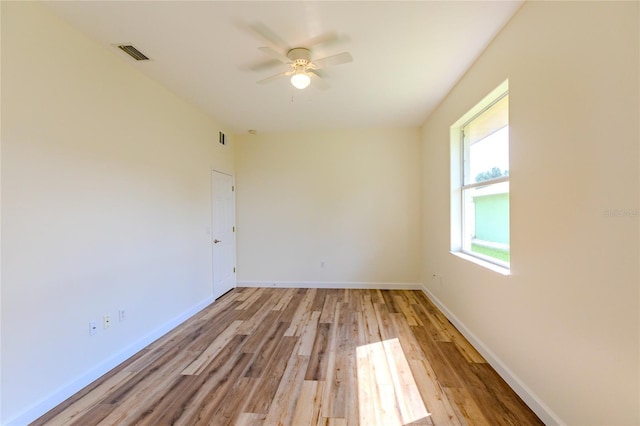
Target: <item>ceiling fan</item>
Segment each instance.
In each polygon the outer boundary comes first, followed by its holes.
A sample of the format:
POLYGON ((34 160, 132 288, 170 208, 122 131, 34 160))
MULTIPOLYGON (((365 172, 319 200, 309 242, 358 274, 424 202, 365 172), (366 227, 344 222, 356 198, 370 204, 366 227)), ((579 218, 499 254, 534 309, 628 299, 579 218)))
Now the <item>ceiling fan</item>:
MULTIPOLYGON (((338 35, 334 32, 328 32, 305 42, 305 47, 289 47, 272 31, 262 24, 258 23, 249 27, 273 46, 266 46, 258 47, 261 51, 282 63, 288 65, 289 69, 258 81, 257 84, 265 84, 286 76, 290 77, 291 84, 298 89, 303 89, 309 86, 312 77, 322 79, 324 74, 321 70, 328 67, 352 62, 353 58, 349 52, 345 52, 313 60, 311 47, 320 44, 327 44, 339 41, 338 35)), ((326 83, 320 83, 321 88, 327 88, 326 83)), ((255 69, 264 68, 264 64, 253 68, 255 69)))

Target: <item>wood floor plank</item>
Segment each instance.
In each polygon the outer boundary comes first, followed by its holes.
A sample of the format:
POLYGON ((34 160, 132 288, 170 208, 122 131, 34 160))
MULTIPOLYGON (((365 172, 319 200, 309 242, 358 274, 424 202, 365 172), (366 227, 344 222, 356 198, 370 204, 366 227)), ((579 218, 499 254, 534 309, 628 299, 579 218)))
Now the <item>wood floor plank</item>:
POLYGON ((403 349, 404 354, 406 355, 407 359, 424 359, 424 354, 419 345, 408 324, 404 319, 404 316, 400 314, 390 314, 394 331, 403 349))
POLYGON ((370 379, 374 390, 375 398, 377 404, 374 408, 377 412, 375 418, 379 420, 378 424, 387 425, 402 425, 402 419, 397 402, 397 397, 394 387, 389 364, 385 354, 383 342, 377 342, 369 345, 369 361, 372 367, 371 372, 372 375, 370 379))
MULTIPOLYGON (((265 343, 265 339, 272 339, 279 338, 280 334, 278 337, 273 336, 279 326, 286 325, 285 331, 288 325, 279 321, 282 312, 271 310, 264 318, 255 330, 249 334, 247 340, 243 346, 243 351, 249 353, 254 353, 260 350, 265 343)), ((244 329, 240 330, 244 332, 244 329)))
POLYGON ((371 297, 368 295, 363 297, 363 314, 365 329, 364 331, 365 335, 365 343, 373 343, 381 340, 381 335, 379 330, 379 326, 377 318, 374 307, 371 300, 371 297))
POLYGON ((65 425, 76 426, 95 425, 99 423, 103 419, 109 415, 114 410, 115 406, 111 404, 100 403, 95 405, 87 412, 83 416, 68 423, 64 423, 65 425))
POLYGON ((261 303, 261 306, 257 306, 257 310, 249 310, 245 311, 250 315, 239 315, 238 319, 244 320, 238 331, 239 334, 252 335, 256 329, 263 325, 267 316, 271 318, 278 318, 280 314, 279 312, 273 310, 273 307, 279 297, 277 293, 266 295, 268 296, 261 301, 256 303, 261 303))
POLYGON ((347 381, 349 376, 348 353, 340 353, 336 356, 335 363, 335 369, 331 377, 331 381, 327 382, 328 393, 325 400, 323 400, 323 407, 325 407, 329 417, 345 418, 347 414, 346 405, 347 407, 347 381))
POLYGON ((438 323, 439 323, 441 328, 447 332, 451 331, 454 332, 458 332, 455 328, 442 312, 432 303, 430 301, 420 306, 427 310, 431 318, 432 318, 438 323))
POLYGON ((241 288, 233 290, 104 376, 35 421, 33 425, 121 426, 136 425, 324 425, 426 425, 430 426, 483 425, 542 425, 538 418, 424 294, 419 291, 364 289, 308 289, 241 288))
POLYGON ((384 340, 392 339, 397 337, 397 334, 392 322, 388 309, 388 305, 384 304, 373 304, 375 314, 381 338, 384 342, 384 340))
POLYGON ((254 317, 259 310, 264 309, 265 305, 267 304, 271 296, 270 291, 272 289, 263 289, 265 290, 255 294, 259 296, 257 297, 249 299, 242 305, 239 305, 235 310, 240 311, 237 319, 244 320, 248 320, 254 317), (240 308, 245 305, 250 302, 252 302, 249 305, 242 309, 240 308))
POLYGON ((507 423, 515 425, 532 424, 536 423, 537 417, 516 394, 512 391, 508 385, 497 373, 497 372, 486 363, 474 363, 471 367, 484 385, 483 391, 491 395, 498 402, 502 409, 496 411, 501 411, 505 414, 501 415, 507 423))
POLYGON ((307 320, 301 332, 300 339, 300 343, 298 351, 298 355, 311 356, 313 347, 315 340, 316 335, 318 328, 318 323, 320 315, 320 311, 313 311, 307 320))
POLYGON ((228 381, 228 378, 232 371, 237 372, 239 363, 245 365, 241 363, 250 356, 245 354, 240 351, 243 342, 247 336, 236 336, 218 356, 215 364, 210 364, 199 376, 181 376, 186 380, 190 380, 196 385, 190 388, 180 395, 180 399, 179 410, 167 410, 169 415, 173 411, 171 417, 176 424, 189 425, 193 418, 198 417, 200 412, 204 409, 213 404, 220 401, 220 396, 216 399, 214 399, 216 389, 222 384, 228 381))
MULTIPOLYGON (((243 293, 240 291, 233 291, 228 293, 227 293, 219 298, 208 308, 203 310, 198 314, 194 316, 194 320, 209 321, 213 319, 218 315, 230 309, 235 309, 241 302, 239 299, 243 293)), ((191 321, 189 321, 183 324, 188 326, 191 321)))
POLYGON ((362 301, 364 295, 370 295, 370 291, 363 289, 354 289, 350 290, 351 294, 349 300, 348 307, 347 307, 350 312, 362 312, 362 301))
MULTIPOLYGON (((288 327, 288 323, 284 323, 280 322, 275 325, 270 334, 268 334, 259 339, 260 346, 251 351, 256 354, 244 376, 247 377, 262 378, 268 371, 268 366, 273 364, 273 359, 274 355, 280 346, 286 343, 283 339, 284 334, 288 327)), ((291 345, 295 344, 296 339, 289 338, 293 341, 291 345)), ((261 337, 253 334, 250 339, 254 337, 261 337)))
POLYGON ((128 380, 133 373, 128 371, 123 370, 101 383, 101 384, 54 417, 47 421, 47 424, 51 426, 66 425, 70 424, 81 418, 85 414, 95 406, 101 404, 102 408, 106 405, 102 403, 105 397, 108 394, 128 380))
MULTIPOLYGON (((240 419, 243 409, 247 402, 247 396, 252 395, 257 389, 261 380, 249 377, 239 377, 228 392, 224 400, 220 403, 218 408, 213 415, 214 424, 229 425, 243 423, 240 419)), ((261 414, 259 420, 255 420, 257 424, 262 424, 266 416, 261 414)))
MULTIPOLYGON (((336 362, 338 347, 338 331, 339 327, 338 320, 334 320, 330 328, 328 345, 329 349, 329 356, 326 363, 327 368, 326 372, 325 381, 322 398, 322 409, 321 414, 323 418, 328 418, 332 417, 333 406, 332 405, 333 400, 332 396, 335 391, 333 390, 334 384, 334 377, 336 373, 336 362)), ((334 314, 334 318, 340 318, 343 303, 336 303, 334 314)))
POLYGON ((357 401, 358 394, 353 383, 357 383, 357 365, 356 352, 358 344, 358 327, 361 322, 360 319, 362 315, 361 311, 352 311, 349 315, 349 322, 345 324, 346 335, 342 343, 339 348, 345 352, 345 378, 344 382, 345 406, 345 418, 348 424, 357 424, 359 416, 359 408, 358 404, 350 403, 350 401, 357 401))
POLYGON ((466 389, 460 388, 443 388, 456 413, 461 425, 466 426, 488 426, 493 425, 485 416, 473 398, 466 389))
POLYGON ((270 406, 265 421, 266 424, 280 425, 291 424, 295 413, 297 398, 291 398, 290 395, 300 395, 301 389, 304 382, 304 374, 308 365, 309 360, 309 356, 299 355, 295 348, 288 362, 270 406))
POLYGON ((285 336, 299 336, 301 333, 305 323, 307 319, 311 313, 311 307, 315 298, 316 293, 318 289, 310 289, 303 298, 300 303, 290 323, 289 329, 285 332, 285 336))
POLYGON ((262 288, 254 288, 247 297, 243 298, 237 298, 244 303, 237 305, 236 310, 244 311, 250 308, 258 299, 262 297, 266 289, 262 288))
POLYGON ((305 376, 305 380, 314 381, 325 380, 328 360, 328 351, 330 324, 325 323, 318 324, 313 346, 311 351, 309 364, 305 376))
POLYGON ((289 302, 282 310, 281 321, 290 323, 293 319, 296 312, 297 312, 300 305, 303 299, 307 294, 306 289, 295 289, 295 292, 289 301, 289 302))
POLYGON ((180 377, 170 373, 173 371, 184 368, 191 360, 190 352, 180 351, 170 361, 154 372, 154 374, 146 375, 143 381, 138 382, 133 392, 127 392, 127 398, 117 397, 113 399, 114 409, 110 414, 96 424, 101 425, 132 424, 147 411, 149 406, 166 393, 180 377))
POLYGON ((328 295, 330 291, 329 289, 316 289, 316 291, 314 299, 312 303, 309 308, 311 312, 316 311, 321 312, 324 305, 325 300, 328 295))
POLYGON ((434 361, 432 363, 438 382, 444 387, 462 387, 460 380, 455 373, 454 369, 449 363, 430 336, 423 328, 413 326, 411 329, 415 338, 424 354, 425 354, 425 359, 434 361))
POLYGON ((330 294, 326 296, 321 313, 319 321, 321 323, 333 323, 334 319, 335 308, 337 303, 337 295, 330 294))
POLYGON ((221 408, 225 406, 225 402, 232 388, 238 381, 246 369, 252 355, 251 354, 241 353, 230 369, 224 380, 209 393, 204 401, 205 403, 200 405, 200 409, 196 415, 186 420, 186 424, 196 426, 207 426, 213 424, 215 413, 221 408))
POLYGON ((212 341, 208 347, 180 373, 184 375, 196 375, 201 373, 205 368, 222 350, 237 333, 237 331, 244 321, 236 320, 217 337, 212 341))
POLYGON ((304 380, 300 390, 299 396, 296 401, 296 405, 291 424, 296 425, 314 425, 318 423, 321 397, 321 393, 318 395, 318 381, 314 380, 304 380))
POLYGON ((347 426, 348 424, 346 419, 342 418, 323 418, 322 417, 321 422, 318 423, 324 426, 347 426))
POLYGON ((419 318, 411 308, 407 298, 400 295, 394 295, 393 297, 402 314, 404 315, 407 323, 411 326, 423 326, 422 322, 419 318))
POLYGON ((424 401, 430 417, 434 425, 438 426, 443 425, 448 425, 455 426, 460 425, 460 421, 448 398, 437 379, 436 375, 427 359, 415 359, 408 361, 414 378, 424 401))
POLYGON ((447 342, 451 341, 450 336, 446 331, 442 324, 421 304, 417 304, 415 305, 411 305, 411 309, 417 317, 421 319, 422 328, 426 330, 434 341, 443 341, 447 342))
POLYGON ((453 367, 460 380, 463 384, 464 388, 477 404, 486 419, 493 425, 519 425, 517 419, 504 405, 500 399, 489 390, 478 373, 478 370, 474 368, 475 364, 469 363, 465 357, 461 354, 453 343, 445 342, 438 342, 438 345, 453 367))
POLYGON ((272 308, 272 310, 277 311, 283 311, 297 292, 297 289, 293 288, 289 288, 283 291, 285 292, 280 292, 276 293, 278 296, 278 300, 276 304, 272 308))
POLYGON ((395 301, 393 297, 393 294, 391 290, 381 290, 381 294, 384 300, 384 304, 386 304, 388 309, 389 313, 399 313, 401 312, 399 308, 397 306, 395 301))
POLYGON ((375 407, 377 405, 375 389, 371 379, 372 375, 372 370, 369 357, 369 347, 366 345, 361 345, 356 349, 357 371, 358 404, 360 408, 359 415, 359 423, 365 425, 372 425, 377 423, 376 415, 377 411, 375 407))
POLYGON ((458 330, 448 328, 446 331, 449 335, 452 341, 456 346, 458 350, 465 358, 468 362, 475 363, 486 363, 486 360, 480 354, 461 334, 458 330))
POLYGON ((396 397, 396 401, 401 417, 403 425, 414 422, 427 418, 429 414, 424 404, 412 372, 398 339, 396 338, 382 342, 387 360, 396 397))
MULTIPOLYGON (((178 368, 184 368, 192 359, 192 352, 189 351, 189 343, 193 340, 187 336, 181 336, 184 338, 177 340, 174 346, 166 348, 162 347, 158 348, 150 353, 152 361, 147 364, 122 385, 115 389, 105 397, 105 402, 114 406, 120 406, 126 400, 135 400, 135 394, 140 392, 144 393, 144 388, 160 378, 170 375, 178 368)), ((128 365, 123 368, 127 371, 128 365)))
POLYGON ((338 293, 339 295, 338 302, 340 303, 349 304, 351 296, 351 295, 353 291, 352 289, 344 289, 338 293))
MULTIPOLYGON (((137 421, 140 426, 145 425, 170 424, 176 423, 191 408, 192 412, 197 412, 200 407, 205 406, 197 396, 199 392, 203 393, 205 389, 212 389, 228 378, 230 373, 221 374, 219 369, 210 365, 198 376, 186 376, 182 375, 172 388, 168 390, 150 406, 146 417, 137 421)), ((236 363, 242 365, 243 359, 239 350, 247 336, 234 336, 215 360, 218 364, 227 366, 230 372, 237 371, 236 363)))
POLYGON ((248 297, 249 297, 254 293, 260 290, 260 288, 256 287, 247 287, 243 288, 237 288, 230 293, 238 293, 235 295, 235 299, 242 302, 246 301, 248 297))
POLYGON ((268 414, 268 410, 272 402, 277 390, 287 365, 286 361, 290 358, 298 339, 297 337, 289 336, 283 336, 279 342, 273 354, 261 370, 262 374, 262 380, 260 385, 258 391, 253 394, 249 400, 245 411, 255 413, 259 413, 268 414))
POLYGON ((202 310, 188 321, 183 323, 177 327, 170 333, 160 338, 148 346, 146 350, 154 353, 158 347, 172 347, 175 343, 176 339, 184 339, 187 335, 192 340, 197 340, 198 336, 205 334, 206 329, 216 333, 221 331, 236 318, 237 313, 233 311, 239 302, 235 301, 236 293, 228 293, 219 299, 207 309, 202 310), (215 327, 211 326, 215 323, 215 327))
POLYGON ((262 425, 266 416, 265 414, 255 413, 240 413, 236 422, 235 426, 251 426, 262 425))
POLYGON ((372 304, 373 303, 385 303, 385 300, 382 294, 383 290, 379 289, 372 289, 368 291, 368 293, 371 297, 372 304))
POLYGON ((417 290, 412 290, 414 291, 402 291, 401 293, 402 295, 406 300, 409 305, 414 305, 419 303, 417 295, 423 292, 421 292, 417 290))

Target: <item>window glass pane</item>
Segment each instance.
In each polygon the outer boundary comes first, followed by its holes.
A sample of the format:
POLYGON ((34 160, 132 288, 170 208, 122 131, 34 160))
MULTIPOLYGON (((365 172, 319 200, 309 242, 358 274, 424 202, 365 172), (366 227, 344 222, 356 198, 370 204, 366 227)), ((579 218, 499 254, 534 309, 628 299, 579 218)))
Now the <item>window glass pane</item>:
POLYGON ((510 259, 509 208, 509 182, 498 183, 464 190, 463 233, 463 251, 482 257, 487 257, 494 261, 509 263, 510 259))
POLYGON ((507 176, 509 167, 509 139, 508 116, 508 96, 505 96, 498 101, 474 119, 463 128, 464 136, 464 184, 469 184, 507 176))
POLYGON ((462 222, 462 250, 473 255, 508 267, 510 262, 509 207, 509 181, 491 183, 494 179, 507 177, 509 173, 509 137, 508 114, 508 96, 504 96, 490 107, 476 117, 463 128, 463 155, 462 222), (464 185, 477 185, 479 182, 483 185, 464 189, 464 185))
POLYGON ((508 176, 509 164, 509 132, 508 125, 499 130, 472 144, 469 149, 469 172, 465 184, 480 182, 505 176, 508 176))

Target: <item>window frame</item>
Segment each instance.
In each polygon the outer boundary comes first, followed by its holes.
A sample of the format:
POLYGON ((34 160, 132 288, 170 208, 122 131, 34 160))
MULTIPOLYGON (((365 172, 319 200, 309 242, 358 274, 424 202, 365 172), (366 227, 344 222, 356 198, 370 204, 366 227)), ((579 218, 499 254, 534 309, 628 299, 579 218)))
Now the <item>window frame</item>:
MULTIPOLYGON (((510 175, 498 177, 479 182, 471 181, 470 170, 470 144, 465 140, 464 129, 466 127, 498 102, 509 96, 508 80, 505 81, 492 91, 451 126, 450 130, 451 144, 451 219, 450 227, 451 233, 451 253, 465 259, 505 275, 510 274, 511 266, 511 261, 507 262, 479 253, 471 251, 471 242, 465 242, 465 197, 468 191, 481 187, 485 187, 510 182, 510 175), (465 176, 469 182, 465 184, 465 176)), ((509 220, 511 216, 511 209, 509 204, 509 220)), ((509 150, 511 145, 509 136, 509 150)))

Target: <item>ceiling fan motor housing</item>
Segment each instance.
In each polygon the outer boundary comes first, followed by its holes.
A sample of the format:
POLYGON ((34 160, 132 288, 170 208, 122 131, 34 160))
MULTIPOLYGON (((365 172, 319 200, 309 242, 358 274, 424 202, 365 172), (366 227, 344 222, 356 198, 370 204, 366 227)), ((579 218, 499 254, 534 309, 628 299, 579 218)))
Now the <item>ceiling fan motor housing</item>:
POLYGON ((309 49, 305 48, 293 48, 287 52, 287 57, 293 61, 295 65, 305 65, 309 63, 311 58, 311 53, 309 49))

